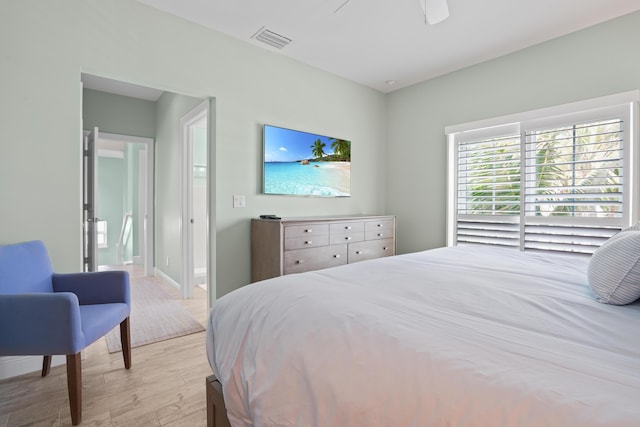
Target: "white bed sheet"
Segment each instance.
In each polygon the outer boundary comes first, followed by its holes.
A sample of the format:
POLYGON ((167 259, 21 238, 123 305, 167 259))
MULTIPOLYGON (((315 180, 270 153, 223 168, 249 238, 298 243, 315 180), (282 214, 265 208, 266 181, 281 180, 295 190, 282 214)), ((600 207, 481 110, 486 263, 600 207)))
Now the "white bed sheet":
POLYGON ((640 426, 640 303, 615 307, 595 302, 586 281, 587 260, 490 248, 452 247, 362 262, 325 270, 286 276, 248 285, 217 300, 211 311, 207 332, 207 353, 212 369, 222 384, 230 422, 235 426, 447 426, 452 427, 537 426, 624 427, 640 426))

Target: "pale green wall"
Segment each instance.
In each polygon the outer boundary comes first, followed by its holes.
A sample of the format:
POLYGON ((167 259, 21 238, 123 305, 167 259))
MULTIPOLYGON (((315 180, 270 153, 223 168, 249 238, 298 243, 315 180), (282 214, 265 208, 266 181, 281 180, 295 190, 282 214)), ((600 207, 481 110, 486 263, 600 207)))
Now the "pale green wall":
POLYGON ((82 100, 82 110, 83 126, 84 130, 90 130, 94 127, 99 127, 100 131, 131 136, 154 138, 155 134, 156 119, 155 102, 102 92, 84 88, 82 100))
POLYGON ((443 246, 446 240, 446 149, 445 126, 501 116, 640 88, 640 13, 634 13, 606 23, 475 66, 397 91, 388 96, 387 134, 387 212, 398 214, 398 250, 402 253, 443 246))
MULTIPOLYGON (((385 180, 386 102, 383 94, 325 72, 158 11, 131 0, 68 0, 60 3, 32 0, 8 0, 0 2, 0 149, 0 244, 35 238, 44 240, 51 253, 54 269, 63 272, 81 268, 81 103, 80 74, 84 72, 200 98, 215 97, 214 144, 210 153, 213 188, 210 210, 212 237, 211 262, 215 270, 214 283, 220 296, 249 282, 250 275, 249 219, 265 212, 291 216, 360 213, 385 213, 385 180), (262 122, 324 134, 340 135, 353 141, 352 197, 337 199, 298 198, 260 195, 261 127, 262 122), (235 210, 231 205, 234 193, 247 196, 247 208, 235 210)), ((166 220, 173 226, 173 211, 166 220)), ((177 174, 165 178, 178 180, 177 174)))
POLYGON ((117 242, 119 237, 124 210, 123 202, 124 202, 125 183, 126 177, 125 161, 123 158, 103 157, 97 157, 98 171, 97 211, 96 216, 102 220, 107 221, 107 248, 98 248, 98 259, 99 265, 111 265, 116 264, 117 254, 117 242))
POLYGON ((125 150, 125 157, 127 161, 127 168, 128 186, 126 190, 125 211, 132 211, 132 222, 134 231, 126 247, 126 261, 133 261, 135 257, 140 255, 140 232, 142 231, 139 226, 141 213, 139 208, 140 204, 140 161, 141 153, 146 153, 146 144, 138 143, 127 143, 125 150))

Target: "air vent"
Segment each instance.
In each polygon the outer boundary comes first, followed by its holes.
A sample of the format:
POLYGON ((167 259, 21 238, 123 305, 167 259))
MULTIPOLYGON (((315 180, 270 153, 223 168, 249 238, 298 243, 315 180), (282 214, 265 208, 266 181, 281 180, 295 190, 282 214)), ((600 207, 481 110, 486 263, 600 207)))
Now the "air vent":
POLYGON ((293 41, 288 38, 262 27, 252 38, 278 49, 281 49, 293 41))

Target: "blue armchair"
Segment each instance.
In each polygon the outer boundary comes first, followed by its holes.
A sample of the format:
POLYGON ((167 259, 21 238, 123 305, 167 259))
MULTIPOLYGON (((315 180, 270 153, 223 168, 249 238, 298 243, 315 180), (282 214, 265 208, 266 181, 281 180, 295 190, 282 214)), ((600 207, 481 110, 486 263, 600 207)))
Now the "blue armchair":
POLYGON ((0 356, 33 355, 44 355, 42 377, 49 373, 52 355, 66 355, 67 378, 71 417, 73 425, 80 424, 82 401, 81 360, 80 351, 120 324, 120 328, 125 368, 129 369, 131 365, 131 353, 129 324, 130 306, 129 275, 123 271, 117 271, 63 274, 54 274, 47 251, 41 240, 0 246, 0 356))

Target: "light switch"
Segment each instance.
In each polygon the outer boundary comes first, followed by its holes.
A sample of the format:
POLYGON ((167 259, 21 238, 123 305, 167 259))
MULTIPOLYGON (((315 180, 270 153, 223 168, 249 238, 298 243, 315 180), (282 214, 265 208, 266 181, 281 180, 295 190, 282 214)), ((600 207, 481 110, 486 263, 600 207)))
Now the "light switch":
POLYGON ((236 208, 242 208, 246 207, 246 200, 244 195, 234 195, 233 198, 233 207, 236 208))

